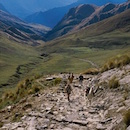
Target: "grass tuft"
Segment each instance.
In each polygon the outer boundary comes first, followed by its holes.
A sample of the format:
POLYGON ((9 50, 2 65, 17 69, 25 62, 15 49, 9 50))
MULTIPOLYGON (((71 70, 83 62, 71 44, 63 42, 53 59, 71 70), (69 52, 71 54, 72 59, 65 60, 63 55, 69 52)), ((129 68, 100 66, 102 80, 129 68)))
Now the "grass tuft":
POLYGON ((55 86, 61 83, 61 78, 57 78, 54 80, 54 84, 55 86))
POLYGON ((110 89, 111 88, 118 88, 120 86, 119 81, 114 75, 109 81, 108 85, 110 89))
POLYGON ((130 63, 130 57, 127 55, 120 55, 118 56, 117 56, 113 58, 112 58, 105 63, 101 69, 101 73, 102 72, 115 68, 124 67, 122 66, 126 65, 130 63))

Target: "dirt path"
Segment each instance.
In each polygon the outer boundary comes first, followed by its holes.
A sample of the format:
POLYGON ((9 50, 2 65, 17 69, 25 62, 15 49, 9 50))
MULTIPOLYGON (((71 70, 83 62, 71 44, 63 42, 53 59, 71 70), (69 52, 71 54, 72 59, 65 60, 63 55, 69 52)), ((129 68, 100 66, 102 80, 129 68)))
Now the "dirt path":
POLYGON ((85 59, 79 59, 79 60, 89 63, 94 67, 99 68, 99 66, 93 62, 89 60, 85 59))

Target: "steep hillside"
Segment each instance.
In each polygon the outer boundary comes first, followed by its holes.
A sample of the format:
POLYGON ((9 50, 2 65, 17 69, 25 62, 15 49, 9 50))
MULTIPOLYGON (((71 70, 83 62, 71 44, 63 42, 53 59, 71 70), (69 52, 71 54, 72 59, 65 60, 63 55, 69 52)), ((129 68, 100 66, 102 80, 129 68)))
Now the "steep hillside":
POLYGON ((30 25, 26 23, 14 16, 13 16, 10 14, 1 10, 0 13, 0 31, 8 35, 12 38, 16 40, 30 41, 33 40, 45 40, 43 36, 49 29, 50 28, 45 27, 41 27, 40 29, 40 25, 38 29, 37 30, 37 26, 33 27, 33 25, 30 25))
POLYGON ((100 7, 95 7, 95 8, 88 17, 87 13, 90 12, 90 8, 89 10, 88 6, 94 7, 91 5, 82 5, 71 9, 57 25, 48 33, 46 37, 49 39, 52 39, 63 35, 71 31, 75 31, 82 28, 94 23, 98 22, 102 20, 110 17, 120 13, 130 8, 130 2, 129 2, 122 4, 118 5, 110 4, 110 3, 100 7), (80 16, 78 10, 82 11, 81 14, 84 12, 84 17, 80 16))
POLYGON ((2 89, 7 89, 9 87, 14 87, 20 79, 27 75, 29 71, 36 67, 36 66, 40 60, 39 55, 41 54, 36 50, 37 49, 33 47, 24 43, 25 42, 20 42, 20 43, 11 39, 4 34, 2 33, 0 33, 0 73, 1 71, 0 76, 0 96, 2 92, 2 89))

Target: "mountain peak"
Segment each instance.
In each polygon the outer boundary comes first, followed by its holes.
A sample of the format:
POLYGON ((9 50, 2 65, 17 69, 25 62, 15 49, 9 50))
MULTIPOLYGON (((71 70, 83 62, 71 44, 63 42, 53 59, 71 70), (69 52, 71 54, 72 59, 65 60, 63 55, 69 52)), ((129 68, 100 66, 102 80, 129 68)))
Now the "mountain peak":
POLYGON ((107 12, 111 10, 116 7, 116 5, 111 3, 106 3, 108 4, 104 5, 102 12, 107 12))
POLYGON ((77 7, 70 9, 70 10, 67 15, 67 16, 69 19, 71 15, 71 18, 80 19, 81 20, 86 17, 90 16, 95 10, 95 7, 91 5, 87 4, 83 4, 81 5, 80 5, 77 7))

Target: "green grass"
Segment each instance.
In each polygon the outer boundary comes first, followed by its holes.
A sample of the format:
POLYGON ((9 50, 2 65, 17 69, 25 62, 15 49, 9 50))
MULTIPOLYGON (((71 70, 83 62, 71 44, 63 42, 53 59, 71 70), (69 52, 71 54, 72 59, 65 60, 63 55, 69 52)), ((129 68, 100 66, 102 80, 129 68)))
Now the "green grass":
MULTIPOLYGON (((83 59, 89 60, 93 62, 99 66, 101 66, 109 59, 114 56, 125 54, 128 53, 126 54, 130 55, 129 49, 130 51, 130 46, 127 46, 122 49, 117 47, 118 48, 113 49, 109 49, 95 48, 83 47, 78 46, 78 47, 69 46, 69 43, 68 44, 69 47, 63 49, 61 45, 62 52, 54 52, 54 54, 52 50, 51 57, 45 64, 44 62, 42 63, 41 64, 42 69, 41 70, 44 72, 58 72, 71 71, 77 73, 78 71, 78 73, 87 69, 87 68, 94 67, 91 64, 82 60, 83 59)), ((48 47, 51 48, 51 47, 52 46, 48 47)), ((58 46, 60 47, 59 44, 58 46)), ((37 68, 39 69, 41 68, 37 68)))
POLYGON ((101 69, 101 73, 102 72, 115 68, 123 67, 125 65, 130 64, 130 56, 126 55, 120 55, 113 57, 106 62, 101 69))
MULTIPOLYGON (((16 77, 12 75, 16 74, 16 70, 19 65, 28 65, 28 68, 25 69, 31 70, 32 65, 29 63, 34 63, 39 62, 38 56, 39 58, 39 52, 35 49, 32 47, 25 44, 20 43, 13 41, 2 35, 1 37, 0 35, 0 78, 0 85, 3 84, 14 82, 12 83, 14 84, 16 80, 16 77)), ((21 70, 19 71, 21 72, 23 71, 23 76, 25 76, 24 73, 25 70, 21 70)))

